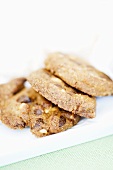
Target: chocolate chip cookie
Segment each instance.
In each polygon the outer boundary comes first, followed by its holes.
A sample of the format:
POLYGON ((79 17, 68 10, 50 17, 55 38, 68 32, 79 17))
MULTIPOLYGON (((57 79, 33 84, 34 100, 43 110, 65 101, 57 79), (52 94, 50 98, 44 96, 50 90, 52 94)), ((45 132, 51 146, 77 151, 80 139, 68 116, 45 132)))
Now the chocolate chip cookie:
POLYGON ((59 77, 68 84, 73 87, 83 92, 93 96, 104 96, 113 94, 113 82, 109 77, 92 66, 88 63, 79 58, 65 54, 59 53, 52 53, 51 55, 50 53, 45 62, 45 66, 47 70, 49 70, 55 75, 59 77))
POLYGON ((65 110, 84 117, 90 118, 94 118, 95 116, 96 100, 95 98, 81 92, 70 87, 60 79, 54 76, 49 72, 44 69, 40 69, 40 70, 33 72, 28 78, 28 80, 32 87, 43 96, 50 101, 61 108, 65 110))
POLYGON ((24 88, 24 82, 27 80, 24 78, 18 78, 14 79, 9 82, 5 84, 1 84, 0 87, 0 121, 1 119, 2 106, 3 107, 5 101, 10 98, 15 94, 20 91, 20 90, 24 88))
POLYGON ((30 104, 34 98, 34 95, 32 98, 32 94, 30 89, 25 88, 19 92, 15 95, 9 99, 5 101, 1 114, 1 119, 2 123, 3 123, 9 127, 13 129, 22 129, 29 125, 29 116, 30 108, 30 104))
POLYGON ((9 127, 13 129, 22 129, 29 125, 29 115, 32 109, 32 108, 37 102, 40 103, 40 97, 37 92, 35 92, 31 87, 30 89, 25 87, 23 89, 14 95, 10 98, 6 100, 5 101, 3 107, 2 106, 1 119, 2 123, 3 123, 9 127))
POLYGON ((77 124, 80 119, 80 117, 79 116, 68 112, 63 110, 64 109, 60 109, 47 100, 37 93, 37 98, 35 104, 33 106, 29 115, 30 119, 30 124, 31 132, 37 136, 37 137, 41 137, 57 133, 64 131, 72 127, 77 124))

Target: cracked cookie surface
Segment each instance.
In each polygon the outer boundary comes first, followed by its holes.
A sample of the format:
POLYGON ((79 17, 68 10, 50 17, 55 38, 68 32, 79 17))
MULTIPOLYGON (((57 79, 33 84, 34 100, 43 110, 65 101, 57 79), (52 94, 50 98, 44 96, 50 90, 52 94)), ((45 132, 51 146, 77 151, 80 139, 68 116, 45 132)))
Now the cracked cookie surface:
POLYGON ((105 74, 101 72, 92 66, 88 63, 81 59, 73 56, 61 53, 50 53, 45 61, 45 65, 46 69, 50 71, 55 75, 59 77, 68 84, 73 87, 79 90, 92 96, 104 96, 113 94, 113 81, 105 74))
POLYGON ((61 108, 68 111, 81 116, 89 118, 94 118, 95 116, 96 103, 96 99, 81 92, 70 87, 60 79, 54 76, 49 72, 44 69, 40 69, 30 74, 30 75, 28 78, 28 80, 32 87, 44 97, 53 103, 57 105, 61 108))

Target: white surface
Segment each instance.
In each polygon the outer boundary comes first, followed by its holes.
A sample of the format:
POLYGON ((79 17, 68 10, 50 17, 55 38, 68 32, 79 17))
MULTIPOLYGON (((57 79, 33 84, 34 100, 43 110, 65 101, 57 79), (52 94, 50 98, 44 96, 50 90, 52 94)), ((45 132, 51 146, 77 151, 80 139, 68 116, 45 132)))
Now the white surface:
MULTIPOLYGON (((21 0, 17 1, 13 0, 4 0, 0 2, 0 82, 4 82, 12 77, 29 74, 30 71, 34 70, 43 65, 43 61, 46 53, 52 51, 71 52, 86 58, 92 62, 96 67, 110 75, 113 79, 113 26, 112 21, 113 11, 112 0, 76 0, 40 0, 42 1, 34 0, 21 0)), ((0 123, 0 166, 4 165, 29 158, 46 153, 78 144, 96 139, 108 135, 113 134, 113 97, 98 98, 97 105, 97 117, 92 120, 83 119, 76 127, 65 132, 39 139, 35 138, 29 131, 29 128, 22 131, 15 131, 9 129, 0 123)))
POLYGON ((19 130, 12 130, 1 124, 0 125, 0 166, 1 166, 15 162, 26 159, 30 158, 47 153, 79 144, 90 141, 106 136, 113 134, 113 97, 105 97, 97 99, 97 107, 96 118, 91 120, 87 119, 83 119, 74 127, 64 132, 46 137, 41 138, 37 138, 33 135, 30 133, 29 128, 21 131, 19 130))

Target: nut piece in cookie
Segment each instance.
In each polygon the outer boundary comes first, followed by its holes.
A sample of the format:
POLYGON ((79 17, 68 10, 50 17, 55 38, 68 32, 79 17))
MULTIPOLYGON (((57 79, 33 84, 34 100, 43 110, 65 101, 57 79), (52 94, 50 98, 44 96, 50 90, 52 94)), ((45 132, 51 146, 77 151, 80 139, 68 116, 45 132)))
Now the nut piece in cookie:
POLYGON ((44 69, 40 69, 40 70, 33 72, 28 78, 28 80, 32 87, 44 97, 56 105, 65 110, 84 117, 90 118, 94 118, 95 116, 96 103, 96 99, 95 98, 81 92, 74 89, 70 87, 60 79, 54 76, 49 72, 44 69))
POLYGON ((24 78, 17 78, 15 79, 14 79, 9 82, 5 84, 1 84, 0 87, 0 121, 1 119, 1 114, 3 106, 5 101, 10 98, 22 89, 24 88, 24 82, 27 80, 24 78))
POLYGON ((45 65, 46 69, 50 71, 55 75, 59 77, 68 84, 73 87, 74 87, 79 90, 92 96, 104 96, 113 94, 113 82, 109 77, 92 66, 88 63, 77 57, 65 54, 59 53, 51 53, 53 54, 49 54, 45 62, 45 65))

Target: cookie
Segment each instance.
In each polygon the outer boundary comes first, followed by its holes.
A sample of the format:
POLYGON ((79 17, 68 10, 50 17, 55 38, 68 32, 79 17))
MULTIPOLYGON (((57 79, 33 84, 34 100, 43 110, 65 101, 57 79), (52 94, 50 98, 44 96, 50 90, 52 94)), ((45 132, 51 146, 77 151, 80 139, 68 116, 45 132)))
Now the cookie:
POLYGON ((66 130, 72 127, 77 124, 80 119, 80 117, 79 116, 68 112, 61 109, 60 109, 47 100, 37 93, 37 103, 33 106, 29 115, 30 119, 30 124, 31 132, 37 136, 37 137, 41 137, 49 135, 58 133, 66 130))
POLYGON ((88 63, 79 58, 65 54, 59 53, 51 53, 47 58, 45 62, 45 66, 47 70, 49 70, 55 75, 59 77, 68 84, 73 87, 83 92, 93 96, 104 96, 113 94, 113 82, 109 77, 92 66, 88 63))
POLYGON ((89 118, 93 118, 95 117, 96 99, 81 92, 70 87, 60 79, 54 76, 49 72, 44 69, 40 69, 40 70, 34 72, 29 75, 28 80, 32 87, 44 97, 56 105, 65 110, 81 116, 89 118))
POLYGON ((38 93, 31 88, 30 89, 24 88, 23 90, 5 102, 1 118, 2 122, 9 127, 15 129, 22 129, 26 127, 26 126, 30 126, 31 130, 31 132, 37 136, 38 137, 46 136, 51 134, 60 132, 70 128, 71 127, 75 125, 79 121, 80 117, 77 115, 72 114, 61 109, 60 109, 52 104, 52 103, 48 101, 44 98, 38 93))
POLYGON ((0 87, 0 119, 1 121, 1 116, 2 108, 4 104, 4 102, 18 92, 22 89, 24 88, 24 82, 27 80, 24 78, 18 78, 14 79, 9 82, 5 84, 1 84, 0 87))
POLYGON ((2 123, 3 123, 9 127, 13 129, 22 129, 29 125, 29 116, 30 108, 30 104, 32 101, 33 96, 31 99, 32 94, 30 89, 25 88, 19 92, 15 95, 9 99, 5 101, 3 109, 2 108, 1 119, 2 123))

